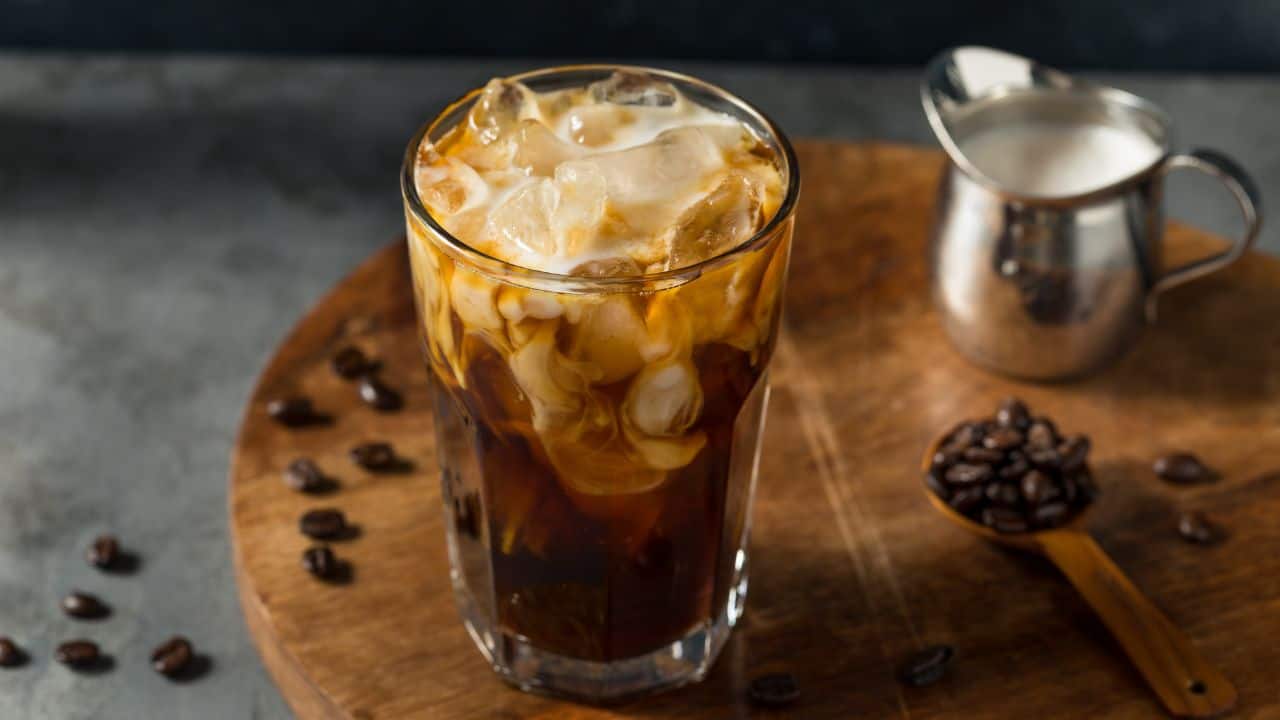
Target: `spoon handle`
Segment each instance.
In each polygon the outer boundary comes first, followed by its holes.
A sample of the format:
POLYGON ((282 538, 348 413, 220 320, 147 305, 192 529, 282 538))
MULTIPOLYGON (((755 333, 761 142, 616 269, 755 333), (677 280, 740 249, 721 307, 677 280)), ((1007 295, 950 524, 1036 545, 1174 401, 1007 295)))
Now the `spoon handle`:
POLYGON ((1211 718, 1226 712, 1236 704, 1237 693, 1231 682, 1203 658, 1183 633, 1153 604, 1142 594, 1087 533, 1074 530, 1045 531, 1039 538, 1045 552, 1097 613, 1171 715, 1180 718, 1211 718))

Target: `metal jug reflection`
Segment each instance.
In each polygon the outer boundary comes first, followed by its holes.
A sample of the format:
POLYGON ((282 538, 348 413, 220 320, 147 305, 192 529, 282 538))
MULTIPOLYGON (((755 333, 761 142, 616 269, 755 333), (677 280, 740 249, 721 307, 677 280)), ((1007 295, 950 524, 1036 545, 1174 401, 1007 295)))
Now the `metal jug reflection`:
POLYGON ((1237 164, 1219 153, 1203 150, 1173 155, 1171 121, 1158 107, 1133 94, 1084 82, 1021 57, 986 48, 966 47, 945 51, 929 65, 920 91, 929 122, 949 157, 940 185, 930 251, 935 300, 950 340, 972 361, 999 372, 1028 379, 1049 380, 1077 377, 1106 364, 1132 345, 1145 320, 1152 320, 1159 292, 1229 265, 1253 244, 1261 224, 1260 197, 1252 180, 1237 164), (1162 268, 1163 188, 1165 175, 1178 168, 1195 169, 1220 179, 1239 203, 1246 231, 1227 251, 1172 270, 1162 268))

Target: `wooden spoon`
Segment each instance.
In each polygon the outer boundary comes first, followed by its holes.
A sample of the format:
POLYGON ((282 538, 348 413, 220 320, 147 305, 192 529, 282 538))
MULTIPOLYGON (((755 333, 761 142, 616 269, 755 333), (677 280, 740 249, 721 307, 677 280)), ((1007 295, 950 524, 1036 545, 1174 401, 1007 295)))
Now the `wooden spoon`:
MULTIPOLYGON (((1060 527, 1021 533, 999 533, 960 514, 926 487, 928 499, 943 515, 957 525, 992 542, 1045 556, 1056 565, 1103 621, 1170 714, 1179 718, 1211 718, 1231 710, 1237 701, 1237 691, 1231 682, 1201 656, 1188 639, 1164 614, 1141 593, 1085 530, 1083 521, 1087 510, 1076 513, 1072 520, 1060 527)), ((938 443, 925 454, 923 470, 928 471, 938 443)))

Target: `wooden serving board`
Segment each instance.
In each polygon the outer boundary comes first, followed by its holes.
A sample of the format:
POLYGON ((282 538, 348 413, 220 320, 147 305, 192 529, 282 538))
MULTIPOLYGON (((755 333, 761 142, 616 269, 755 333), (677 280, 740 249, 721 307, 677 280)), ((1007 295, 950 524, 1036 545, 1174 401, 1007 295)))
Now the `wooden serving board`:
MULTIPOLYGON (((1028 386, 971 367, 949 347, 931 307, 924 261, 932 197, 943 159, 938 152, 906 147, 809 142, 799 146, 804 178, 784 332, 776 359, 752 541, 752 579, 747 614, 709 678, 699 685, 618 707, 577 706, 512 690, 491 672, 458 620, 450 589, 423 362, 415 333, 405 253, 399 243, 379 252, 333 290, 290 333, 262 375, 245 413, 230 472, 230 519, 240 596, 249 628, 276 682, 300 718, 804 718, 1152 718, 1162 714, 1150 691, 1079 597, 1045 561, 986 545, 933 514, 916 475, 921 453, 935 433, 963 417, 989 413, 1000 397, 1015 393, 1066 429, 1093 435, 1095 470, 1105 494, 1089 520, 1097 539, 1129 575, 1239 687, 1238 717, 1280 718, 1280 262, 1254 254, 1222 273, 1168 294, 1159 319, 1130 354, 1103 374, 1075 384, 1028 386), (355 567, 353 583, 333 587, 311 579, 298 565, 305 541, 295 527, 302 511, 339 505, 360 528, 360 536, 336 547, 355 567), (406 410, 380 415, 360 404, 353 387, 328 370, 330 353, 352 342, 383 361, 387 381, 406 390, 406 410), (1223 473, 1220 483, 1192 488, 1168 488, 1151 475, 1150 460, 1171 447, 1193 449, 1223 473), (906 653, 932 642, 953 644, 957 656, 946 678, 929 688, 903 688, 894 673, 906 653), (794 672, 803 698, 787 711, 756 711, 745 702, 745 686, 758 672, 794 672), (268 398, 303 392, 336 419, 330 426, 288 431, 265 417, 268 398), (347 448, 365 440, 389 440, 417 465, 411 474, 372 476, 349 463, 347 448), (308 455, 342 483, 338 492, 322 499, 297 494, 283 485, 280 472, 293 457, 308 455), (1176 510, 1203 509, 1229 530, 1228 540, 1212 548, 1185 544, 1175 534, 1176 510)), ((1210 252, 1223 241, 1178 225, 1170 231, 1171 261, 1210 252)))

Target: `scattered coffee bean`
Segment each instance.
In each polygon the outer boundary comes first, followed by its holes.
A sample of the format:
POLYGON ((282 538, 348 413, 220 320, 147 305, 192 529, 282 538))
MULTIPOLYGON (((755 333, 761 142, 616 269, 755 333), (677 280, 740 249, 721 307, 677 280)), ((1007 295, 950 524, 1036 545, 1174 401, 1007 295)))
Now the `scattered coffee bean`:
POLYGON ((1215 479, 1215 473, 1209 468, 1194 454, 1183 452, 1176 452, 1158 458, 1153 465, 1153 469, 1156 475, 1169 482, 1177 484, 1190 484, 1207 482, 1215 479))
POLYGON ((1179 519, 1178 526, 1178 531, 1181 537, 1186 541, 1198 544, 1211 544, 1219 539, 1219 532, 1203 512, 1195 511, 1182 513, 1179 519))
POLYGON ((1026 430, 1030 423, 1030 415, 1027 406, 1019 399, 1010 397, 1001 402, 996 414, 996 421, 998 425, 1020 431, 1026 430))
POLYGON ((26 661, 26 654, 16 644, 12 639, 6 636, 0 636, 0 667, 9 668, 17 667, 23 665, 26 661))
POLYGON ((1054 447, 1057 443, 1057 433, 1052 423, 1043 418, 1037 418, 1029 427, 1026 435, 1027 445, 1039 448, 1047 448, 1054 447))
POLYGON ((947 645, 936 645, 924 649, 911 655, 903 664, 900 671, 900 679, 906 684, 916 687, 922 687, 930 685, 941 679, 945 672, 949 662, 954 654, 953 648, 947 645))
POLYGON ((315 539, 332 539, 342 536, 347 530, 346 520, 342 511, 334 508, 322 508, 309 511, 300 517, 299 525, 300 531, 304 534, 315 539))
POLYGON ((331 367, 336 374, 345 379, 355 379, 369 372, 374 368, 362 351, 351 345, 338 351, 331 359, 331 367))
POLYGON ((1066 502, 1057 501, 1053 502, 1047 502, 1035 508, 1032 514, 1032 520, 1037 527, 1057 527, 1063 524, 1070 515, 1070 507, 1066 502))
POLYGON ((1073 435, 1058 446, 1057 451, 1061 459, 1061 465, 1064 472, 1075 472, 1081 469, 1084 465, 1091 447, 1090 439, 1084 435, 1073 435))
POLYGON ((402 395, 383 384, 376 376, 367 375, 361 378, 359 386, 359 393, 362 400, 367 404, 380 411, 388 412, 401 409, 403 405, 402 395))
POLYGON ((1052 497, 1057 491, 1051 478, 1040 470, 1031 470, 1022 476, 1020 487, 1024 499, 1030 505, 1038 505, 1052 497))
POLYGON ((316 412, 309 398, 298 396, 273 400, 267 403, 267 412, 269 416, 284 426, 293 428, 306 426, 323 422, 324 416, 316 412))
POLYGON ((964 463, 959 463, 948 469, 943 477, 950 484, 959 486, 972 485, 985 482, 993 476, 993 471, 990 465, 975 465, 964 463))
POLYGON ((283 475, 285 483, 292 489, 307 493, 316 493, 321 492, 329 488, 332 483, 324 475, 315 462, 307 458, 299 458, 292 461, 286 468, 283 475))
POLYGON ((79 619, 98 619, 107 616, 111 610, 97 597, 87 593, 73 592, 61 600, 61 606, 65 614, 71 617, 79 619))
POLYGON ((184 636, 175 636, 156 647, 151 654, 150 658, 153 669, 157 672, 171 678, 178 676, 189 666, 194 656, 194 652, 191 643, 184 636))
POLYGON ((318 545, 305 550, 302 556, 302 566, 310 573, 319 578, 327 580, 335 579, 339 576, 341 564, 329 546, 318 545))
POLYGON ((60 663, 76 669, 85 669, 95 666, 101 658, 99 647, 96 643, 86 640, 74 640, 58 645, 55 651, 55 659, 60 663))
POLYGON ((1005 427, 1000 427, 985 436, 983 443, 984 447, 995 450, 1002 451, 1008 451, 1021 446, 1024 442, 1024 437, 1022 433, 1014 429, 1005 427))
POLYGON ((771 673, 755 677, 750 683, 748 689, 749 700, 762 707, 781 707, 789 705, 798 700, 800 695, 799 687, 794 676, 789 673, 771 673))
POLYGON ((353 461, 362 468, 372 471, 384 471, 396 468, 398 464, 398 460, 391 445, 387 443, 375 442, 359 445, 351 449, 350 454, 353 461))
POLYGON ((120 547, 117 539, 110 535, 103 535, 94 540, 86 552, 86 559, 90 564, 100 569, 109 570, 119 566, 121 555, 120 547))
POLYGON ((1056 472, 1061 469, 1061 458, 1056 449, 1051 447, 1044 448, 1040 447, 1033 447, 1028 445, 1026 451, 1027 458, 1031 465, 1040 470, 1056 472))

